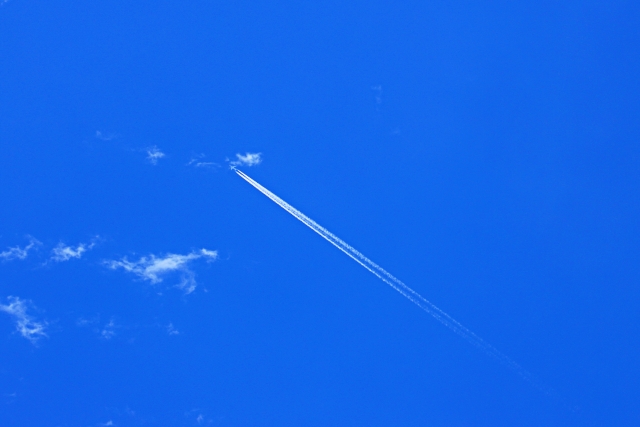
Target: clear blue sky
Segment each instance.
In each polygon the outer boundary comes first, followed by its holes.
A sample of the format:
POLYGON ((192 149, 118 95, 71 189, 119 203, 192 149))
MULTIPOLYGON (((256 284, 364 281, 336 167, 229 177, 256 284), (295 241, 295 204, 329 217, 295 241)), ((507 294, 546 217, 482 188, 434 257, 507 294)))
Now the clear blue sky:
POLYGON ((151 426, 640 426, 640 87, 640 5, 634 2, 432 2, 350 1, 318 3, 241 1, 82 1, 7 0, 0 7, 0 425, 52 427, 151 426), (365 254, 532 373, 560 396, 552 399, 448 330, 285 212, 229 170, 233 164, 365 254))

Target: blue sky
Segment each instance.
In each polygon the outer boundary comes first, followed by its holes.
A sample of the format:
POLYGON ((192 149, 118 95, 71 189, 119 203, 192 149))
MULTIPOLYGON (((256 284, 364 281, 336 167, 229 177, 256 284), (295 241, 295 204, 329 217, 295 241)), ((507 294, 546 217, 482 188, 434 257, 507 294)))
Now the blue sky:
POLYGON ((0 5, 0 333, 0 424, 10 426, 528 426, 637 425, 640 421, 640 244, 639 7, 635 2, 335 2, 303 4, 292 2, 60 2, 9 0, 0 5), (549 396, 452 332, 300 223, 236 175, 229 167, 235 166, 369 257, 527 370, 558 397, 549 396))

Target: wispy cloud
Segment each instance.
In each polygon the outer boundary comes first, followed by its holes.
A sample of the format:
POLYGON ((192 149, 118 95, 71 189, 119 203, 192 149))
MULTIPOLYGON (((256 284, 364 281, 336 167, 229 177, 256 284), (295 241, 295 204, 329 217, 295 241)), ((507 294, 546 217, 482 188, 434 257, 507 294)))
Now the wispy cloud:
POLYGON ((185 255, 175 254, 170 253, 164 256, 151 255, 142 257, 137 261, 130 261, 125 257, 120 260, 115 260, 105 261, 105 265, 112 269, 122 269, 135 275, 141 279, 156 284, 162 282, 167 275, 177 272, 181 273, 181 282, 176 286, 187 294, 193 293, 197 285, 195 278, 195 274, 190 267, 191 262, 201 258, 210 261, 217 259, 218 255, 217 251, 208 250, 203 248, 185 255))
POLYGON ((27 307, 31 302, 18 297, 8 296, 9 305, 0 304, 0 311, 7 313, 14 318, 16 325, 16 330, 25 338, 35 344, 41 337, 47 337, 45 330, 47 325, 47 321, 37 321, 27 313, 27 307))
POLYGON ((62 262, 67 261, 73 258, 79 259, 86 251, 90 250, 95 246, 97 237, 89 243, 81 243, 75 247, 64 245, 61 241, 52 251, 52 255, 50 259, 55 262, 62 262))
POLYGON ((374 94, 377 107, 378 106, 382 104, 382 86, 380 85, 376 85, 371 88, 374 92, 374 94))
POLYGON ((198 168, 205 168, 220 167, 220 164, 214 162, 204 161, 205 156, 204 154, 201 154, 193 156, 190 160, 186 165, 198 168))
POLYGON ((113 318, 111 318, 109 322, 103 327, 100 333, 100 334, 103 338, 108 340, 115 336, 116 334, 115 329, 116 331, 117 326, 113 318))
POLYGON ((29 244, 22 248, 18 246, 14 247, 11 247, 4 251, 0 253, 0 260, 4 261, 8 261, 17 259, 22 260, 26 259, 30 250, 34 249, 37 246, 42 244, 35 238, 29 236, 29 244))
POLYGON ((238 166, 245 166, 250 167, 259 165, 262 161, 262 153, 246 153, 243 155, 238 153, 236 156, 237 160, 229 161, 229 164, 232 168, 238 166))
POLYGON ((165 153, 164 153, 156 146, 154 146, 147 149, 147 159, 151 164, 156 165, 159 159, 165 157, 165 153))
POLYGON ((185 417, 193 422, 198 425, 210 425, 214 424, 214 420, 207 416, 205 416, 205 411, 201 408, 195 408, 191 410, 186 412, 185 413, 185 417))
POLYGON ((109 141, 118 138, 118 135, 114 133, 107 133, 97 130, 95 134, 95 138, 105 141, 109 141))
POLYGON ((91 329, 93 333, 98 335, 105 340, 109 340, 113 338, 118 335, 117 330, 129 329, 120 324, 116 323, 115 319, 116 318, 112 316, 107 323, 102 323, 100 319, 100 315, 97 315, 90 318, 79 318, 76 322, 77 327, 87 327, 91 329))
POLYGON ((174 326, 172 323, 169 323, 166 329, 168 334, 171 335, 179 335, 180 333, 174 326))
POLYGON ((98 314, 98 316, 94 316, 93 318, 89 318, 81 317, 76 320, 76 326, 80 327, 84 327, 88 326, 93 325, 99 322, 100 319, 98 314))

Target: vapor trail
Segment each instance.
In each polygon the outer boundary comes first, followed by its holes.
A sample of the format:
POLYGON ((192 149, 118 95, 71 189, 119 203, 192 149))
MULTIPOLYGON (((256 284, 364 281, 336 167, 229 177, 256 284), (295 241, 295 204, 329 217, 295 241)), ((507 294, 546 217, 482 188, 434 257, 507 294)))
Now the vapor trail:
POLYGON ((555 393, 535 380, 531 374, 515 362, 495 348, 429 301, 408 286, 329 231, 296 209, 238 169, 234 169, 237 174, 259 191, 339 249, 359 264, 433 317, 441 323, 489 356, 497 360, 546 393, 550 395, 555 393))

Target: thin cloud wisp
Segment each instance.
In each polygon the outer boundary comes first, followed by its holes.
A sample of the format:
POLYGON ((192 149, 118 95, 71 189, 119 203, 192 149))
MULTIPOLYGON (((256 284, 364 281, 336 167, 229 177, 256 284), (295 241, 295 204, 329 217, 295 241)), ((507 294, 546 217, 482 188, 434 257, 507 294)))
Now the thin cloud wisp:
POLYGON ((125 257, 119 260, 106 261, 105 264, 108 268, 115 269, 121 269, 133 274, 139 278, 154 284, 161 283, 166 276, 171 273, 178 272, 182 274, 181 282, 176 286, 187 294, 192 293, 196 288, 197 284, 195 278, 195 274, 190 267, 191 262, 200 259, 205 259, 209 262, 216 260, 218 256, 217 251, 208 250, 203 248, 185 255, 175 254, 170 253, 163 256, 150 255, 141 257, 138 261, 130 261, 125 257))

